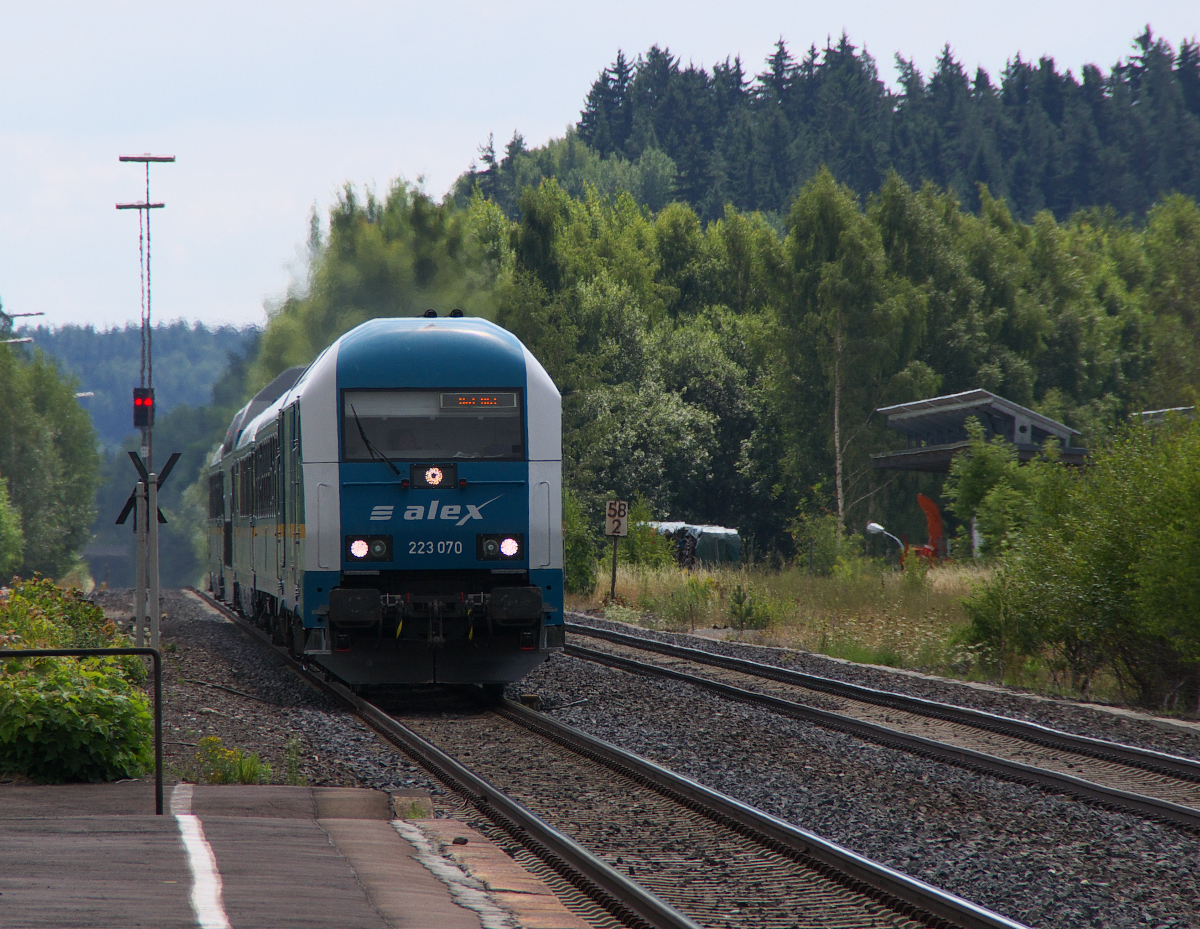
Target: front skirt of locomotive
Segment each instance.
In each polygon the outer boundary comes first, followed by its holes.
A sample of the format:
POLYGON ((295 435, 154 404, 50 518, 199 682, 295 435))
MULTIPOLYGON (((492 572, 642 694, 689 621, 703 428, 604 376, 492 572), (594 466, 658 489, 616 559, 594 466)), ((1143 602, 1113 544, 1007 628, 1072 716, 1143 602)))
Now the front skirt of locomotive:
POLYGON ((342 680, 352 684, 482 683, 510 683, 521 679, 546 659, 548 649, 525 650, 514 644, 500 641, 483 646, 473 643, 451 642, 438 646, 383 641, 374 646, 360 641, 353 643, 349 651, 334 651, 317 659, 318 663, 342 680))
POLYGON ((541 590, 520 576, 509 577, 504 584, 494 586, 495 576, 482 572, 430 572, 414 578, 409 572, 385 572, 374 578, 346 577, 342 586, 331 592, 326 630, 310 644, 322 646, 315 661, 349 684, 506 683, 521 679, 563 645, 563 625, 549 622, 541 590))

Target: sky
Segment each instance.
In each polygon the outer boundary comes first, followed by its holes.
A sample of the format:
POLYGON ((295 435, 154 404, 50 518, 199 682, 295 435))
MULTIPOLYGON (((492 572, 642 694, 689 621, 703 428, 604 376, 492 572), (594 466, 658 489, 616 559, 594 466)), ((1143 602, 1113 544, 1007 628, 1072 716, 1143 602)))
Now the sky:
POLYGON ((177 162, 151 167, 151 199, 167 204, 153 214, 153 318, 245 326, 265 323, 267 309, 304 277, 304 247, 311 209, 323 216, 345 182, 384 192, 396 177, 421 182, 438 198, 471 163, 491 132, 499 149, 518 129, 531 147, 561 135, 577 119, 589 85, 622 48, 631 58, 655 44, 705 68, 739 54, 748 72, 757 73, 780 36, 796 54, 845 33, 874 56, 886 81, 895 82, 894 56, 899 52, 928 74, 945 43, 969 71, 980 65, 996 76, 1017 53, 1027 60, 1047 56, 1076 72, 1088 62, 1109 70, 1147 23, 1174 46, 1200 33, 1200 4, 1193 0, 970 3, 770 0, 750 4, 699 0, 611 0, 598 6, 547 2, 435 3, 275 0, 181 4, 1 1, 0 18, 0 299, 7 313, 45 312, 34 324, 117 326, 139 319, 138 215, 113 206, 144 198, 142 166, 118 162, 119 154, 173 154, 177 162))

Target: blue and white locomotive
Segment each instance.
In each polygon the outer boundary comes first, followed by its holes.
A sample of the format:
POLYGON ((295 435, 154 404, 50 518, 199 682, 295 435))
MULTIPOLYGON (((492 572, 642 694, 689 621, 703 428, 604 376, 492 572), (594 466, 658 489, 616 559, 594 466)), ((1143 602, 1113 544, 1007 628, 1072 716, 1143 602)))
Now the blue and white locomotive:
POLYGON ((499 684, 519 679, 563 644, 561 395, 542 366, 513 334, 487 321, 455 313, 439 319, 430 310, 425 317, 374 319, 343 335, 307 367, 285 371, 238 412, 209 467, 209 582, 215 595, 272 631, 275 641, 319 664, 350 685, 464 682, 499 684))

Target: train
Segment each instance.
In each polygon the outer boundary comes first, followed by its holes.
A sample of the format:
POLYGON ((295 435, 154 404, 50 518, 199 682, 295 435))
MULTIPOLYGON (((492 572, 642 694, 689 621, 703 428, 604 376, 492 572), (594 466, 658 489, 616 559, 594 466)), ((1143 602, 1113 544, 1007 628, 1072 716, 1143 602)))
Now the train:
POLYGON ((514 334, 490 322, 455 312, 369 320, 341 336, 308 365, 285 370, 238 411, 208 465, 208 587, 214 596, 270 632, 274 642, 357 690, 375 685, 476 684, 493 691, 524 676, 564 644, 561 395, 544 368, 514 334))

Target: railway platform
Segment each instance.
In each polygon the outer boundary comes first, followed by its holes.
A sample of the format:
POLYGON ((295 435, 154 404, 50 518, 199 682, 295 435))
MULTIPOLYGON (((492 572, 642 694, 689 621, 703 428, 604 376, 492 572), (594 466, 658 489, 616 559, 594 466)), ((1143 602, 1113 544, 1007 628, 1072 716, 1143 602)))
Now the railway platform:
POLYGON ((127 782, 101 785, 0 786, 0 927, 202 927, 206 929, 277 929, 282 926, 351 929, 503 929, 586 929, 586 924, 567 909, 546 884, 481 835, 457 820, 397 818, 431 809, 426 796, 361 789, 270 786, 175 785, 167 788, 165 815, 155 816, 153 783, 127 782))

